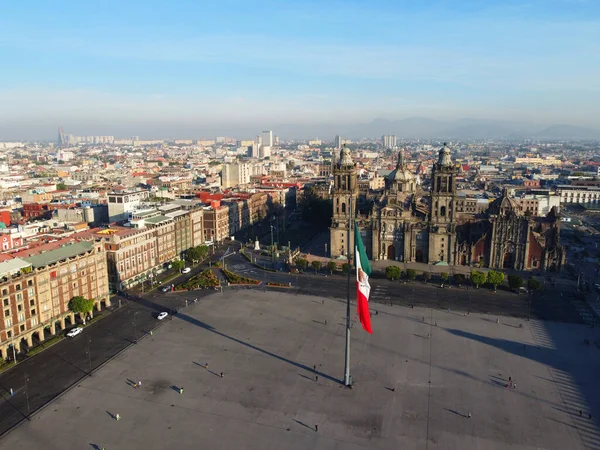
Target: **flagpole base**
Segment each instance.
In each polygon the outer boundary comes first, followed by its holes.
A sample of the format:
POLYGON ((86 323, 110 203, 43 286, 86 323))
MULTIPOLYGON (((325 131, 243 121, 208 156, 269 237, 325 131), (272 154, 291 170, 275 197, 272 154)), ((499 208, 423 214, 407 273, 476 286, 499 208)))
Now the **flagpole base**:
POLYGON ((347 387, 352 387, 353 382, 352 379, 351 375, 347 375, 346 377, 345 375, 344 385, 347 387))

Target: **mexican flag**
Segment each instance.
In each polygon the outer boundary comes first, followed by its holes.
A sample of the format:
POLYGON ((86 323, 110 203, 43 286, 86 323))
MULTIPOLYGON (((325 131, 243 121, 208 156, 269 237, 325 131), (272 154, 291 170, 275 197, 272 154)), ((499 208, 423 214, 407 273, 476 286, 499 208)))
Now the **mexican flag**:
POLYGON ((372 334, 372 332, 368 302, 370 291, 369 276, 371 273, 371 269, 358 227, 356 221, 354 222, 355 252, 354 257, 356 269, 357 308, 360 321, 363 327, 368 333, 372 334))

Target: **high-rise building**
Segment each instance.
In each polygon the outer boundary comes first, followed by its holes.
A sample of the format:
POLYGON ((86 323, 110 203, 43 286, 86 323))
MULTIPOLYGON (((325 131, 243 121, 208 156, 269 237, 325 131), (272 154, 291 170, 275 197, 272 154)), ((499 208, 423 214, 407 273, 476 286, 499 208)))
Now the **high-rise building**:
POLYGON ((271 156, 271 146, 268 146, 263 144, 260 149, 260 157, 262 158, 266 158, 271 156))
POLYGON ((273 145, 273 133, 271 130, 267 130, 262 132, 262 145, 265 146, 272 147, 273 145))
POLYGON ((343 144, 343 140, 340 135, 336 135, 335 138, 335 148, 340 149, 341 149, 343 144))
POLYGON ((246 163, 233 163, 231 164, 225 164, 222 169, 221 176, 221 187, 226 188, 233 187, 239 185, 248 184, 250 181, 251 169, 250 164, 246 163))
POLYGON ((387 149, 392 149, 397 147, 397 137, 394 135, 383 135, 382 138, 382 143, 384 148, 387 149))
POLYGON ((64 131, 62 127, 59 127, 58 130, 58 145, 61 146, 66 144, 65 136, 64 131))

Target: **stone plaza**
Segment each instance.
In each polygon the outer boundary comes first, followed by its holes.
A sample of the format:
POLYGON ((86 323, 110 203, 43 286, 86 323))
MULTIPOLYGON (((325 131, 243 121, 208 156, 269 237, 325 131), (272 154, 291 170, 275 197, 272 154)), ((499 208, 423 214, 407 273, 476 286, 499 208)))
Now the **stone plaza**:
POLYGON ((352 330, 351 372, 354 382, 353 390, 343 386, 345 327, 345 302, 328 298, 255 290, 227 290, 211 295, 185 309, 32 417, 0 440, 0 447, 13 450, 46 449, 359 449, 600 449, 600 434, 597 417, 600 412, 600 350, 592 343, 600 338, 599 331, 582 325, 532 321, 471 313, 371 304, 374 335, 368 335, 356 321, 352 330), (517 384, 515 389, 507 387, 509 376, 517 384))

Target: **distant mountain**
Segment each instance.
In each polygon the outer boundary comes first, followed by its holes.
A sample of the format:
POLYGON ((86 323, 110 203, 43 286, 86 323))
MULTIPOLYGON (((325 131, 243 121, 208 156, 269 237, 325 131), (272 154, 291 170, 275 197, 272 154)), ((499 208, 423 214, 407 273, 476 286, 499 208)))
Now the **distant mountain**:
POLYGON ((571 140, 593 140, 600 139, 600 130, 596 130, 582 127, 567 125, 553 125, 538 132, 534 136, 540 139, 550 139, 554 140, 558 139, 571 140))
POLYGON ((274 133, 285 139, 305 139, 309 137, 318 137, 326 140, 333 139, 336 134, 354 140, 379 138, 385 134, 394 134, 400 139, 494 139, 520 139, 531 138, 555 140, 587 140, 600 139, 600 131, 586 128, 568 125, 553 125, 540 130, 540 127, 529 123, 467 118, 451 121, 443 121, 426 118, 415 117, 399 120, 392 120, 381 118, 376 119, 370 122, 343 126, 322 124, 316 126, 306 125, 282 125, 274 128, 274 133))

